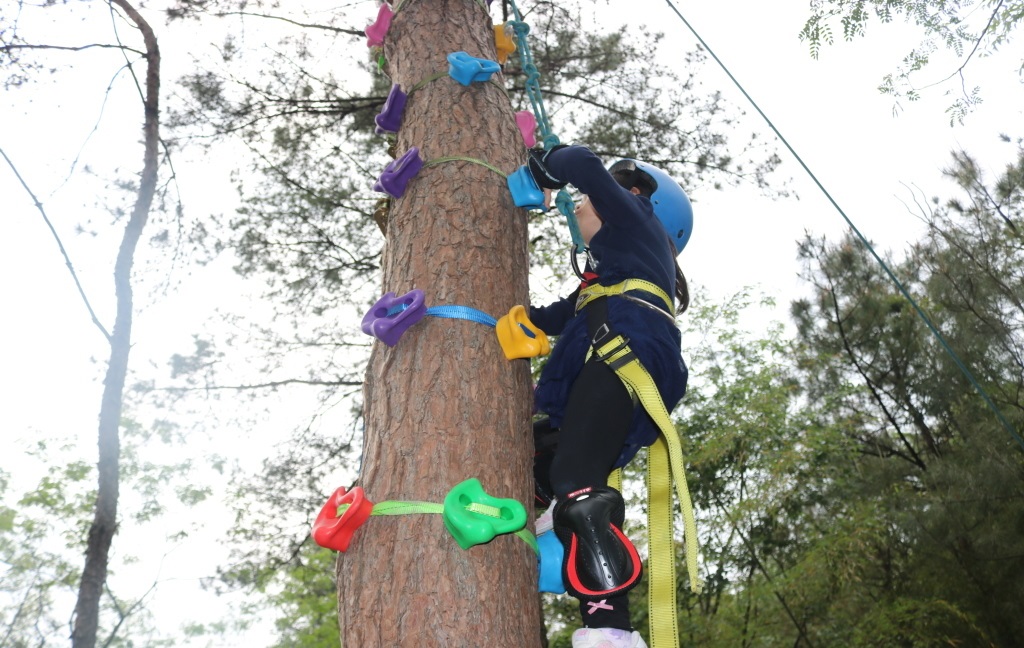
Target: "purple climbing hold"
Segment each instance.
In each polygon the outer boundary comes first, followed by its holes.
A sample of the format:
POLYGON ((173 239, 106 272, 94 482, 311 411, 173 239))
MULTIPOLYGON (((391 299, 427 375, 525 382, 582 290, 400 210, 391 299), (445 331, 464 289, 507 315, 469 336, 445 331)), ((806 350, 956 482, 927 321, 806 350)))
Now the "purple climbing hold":
POLYGON ((425 296, 422 290, 415 289, 398 298, 394 292, 389 292, 380 298, 362 319, 361 328, 363 332, 380 340, 389 346, 394 347, 406 330, 425 316, 426 312, 425 296))
POLYGON ((401 123, 404 110, 408 96, 405 92, 403 92, 398 84, 394 84, 380 113, 375 117, 376 133, 380 134, 389 133, 397 133, 401 123))
POLYGON ((411 147, 405 154, 389 163, 376 182, 373 187, 374 191, 386 193, 395 198, 400 198, 404 193, 409 182, 420 170, 425 163, 419 156, 419 148, 411 147))

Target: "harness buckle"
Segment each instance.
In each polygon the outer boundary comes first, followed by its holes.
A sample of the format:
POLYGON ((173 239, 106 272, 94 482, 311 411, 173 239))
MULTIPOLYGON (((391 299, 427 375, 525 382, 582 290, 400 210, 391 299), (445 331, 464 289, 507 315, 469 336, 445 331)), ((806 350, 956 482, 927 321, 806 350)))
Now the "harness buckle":
MULTIPOLYGON (((637 357, 628 346, 629 340, 625 335, 617 335, 621 338, 621 342, 608 352, 602 353, 600 348, 609 342, 601 342, 596 336, 592 343, 595 358, 607 364, 614 370, 615 370, 631 361, 637 357), (627 352, 623 357, 613 361, 612 359, 620 352, 625 350, 627 352)), ((601 336, 601 340, 616 335, 610 331, 607 331, 601 336)), ((614 342, 614 337, 609 341, 614 342)), ((598 333, 601 333, 600 328, 598 333)))

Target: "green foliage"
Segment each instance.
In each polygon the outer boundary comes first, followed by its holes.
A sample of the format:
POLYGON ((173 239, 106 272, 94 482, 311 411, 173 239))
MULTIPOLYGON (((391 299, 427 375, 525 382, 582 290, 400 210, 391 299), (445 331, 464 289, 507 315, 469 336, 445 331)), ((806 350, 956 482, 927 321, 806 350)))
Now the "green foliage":
MULTIPOLYGON (((819 398, 832 394, 836 428, 860 454, 838 485, 847 505, 857 504, 858 534, 873 530, 861 544, 839 547, 832 555, 872 559, 845 572, 856 578, 835 589, 821 619, 836 628, 849 628, 842 640, 857 645, 931 645, 960 642, 965 645, 1010 645, 1024 630, 1009 600, 1020 600, 1024 549, 1019 534, 1024 486, 1024 456, 946 350, 856 241, 849 239, 833 245, 807 240, 802 248, 816 296, 792 306, 803 346, 799 358, 808 393, 819 398), (921 618, 912 631, 901 623, 915 613, 921 618)), ((893 270, 1013 426, 1021 428, 1021 369, 1024 283, 1020 276, 1022 240, 1013 215, 1020 213, 1019 150, 1004 176, 989 186, 970 157, 958 153, 948 174, 966 195, 941 207, 933 200, 924 215, 929 232, 893 270)), ((835 524, 822 539, 855 539, 854 531, 835 524)), ((818 544, 810 559, 833 544, 818 544)))
POLYGON ((341 645, 337 613, 338 599, 337 587, 334 576, 335 552, 319 547, 310 540, 303 545, 295 565, 280 575, 281 589, 270 595, 269 602, 280 616, 274 621, 279 634, 273 646, 277 648, 336 648, 341 645))
MULTIPOLYGON (((884 94, 916 100, 921 95, 913 80, 916 74, 930 65, 936 52, 943 48, 961 59, 960 70, 953 70, 950 78, 966 66, 972 56, 991 54, 1010 41, 1024 14, 1024 3, 1019 0, 872 0, 868 2, 848 0, 825 0, 811 3, 811 13, 800 32, 800 38, 807 42, 812 56, 818 59, 823 45, 832 45, 835 39, 833 25, 838 20, 845 41, 864 36, 872 18, 887 24, 900 15, 920 28, 924 35, 923 41, 906 55, 896 72, 885 76, 879 88, 884 94)), ((960 87, 948 110, 952 122, 962 122, 966 115, 982 101, 979 88, 960 87)), ((1024 73, 1024 59, 1020 69, 1024 73)))
MULTIPOLYGON (((68 527, 83 526, 88 509, 78 509, 68 500, 67 485, 83 485, 81 479, 67 483, 59 478, 45 477, 37 489, 22 495, 13 508, 10 504, 10 475, 0 468, 0 645, 20 648, 57 642, 67 634, 59 614, 61 604, 76 591, 79 566, 66 557, 59 542, 54 542, 54 536, 60 537, 68 532, 68 527)), ((67 472, 73 478, 79 471, 72 469, 67 472)), ((81 540, 79 535, 74 541, 80 545, 81 540)))

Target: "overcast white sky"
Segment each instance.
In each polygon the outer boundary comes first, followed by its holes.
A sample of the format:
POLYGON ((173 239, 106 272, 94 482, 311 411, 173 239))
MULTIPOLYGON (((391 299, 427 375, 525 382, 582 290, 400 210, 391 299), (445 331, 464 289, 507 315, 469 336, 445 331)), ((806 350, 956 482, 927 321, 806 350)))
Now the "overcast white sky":
MULTIPOLYGON (((982 84, 985 103, 964 125, 951 128, 944 109, 951 101, 938 89, 893 113, 894 100, 876 92, 880 81, 916 42, 917 32, 903 25, 871 25, 868 38, 825 48, 816 62, 796 37, 805 16, 806 2, 728 1, 677 5, 799 153, 859 229, 883 249, 900 250, 918 234, 920 224, 907 209, 913 185, 928 195, 950 196, 953 188, 939 177, 952 149, 961 147, 978 156, 995 176, 1015 149, 998 141, 998 134, 1021 135, 1024 94, 1018 73, 1020 47, 1009 47, 1001 56, 973 61, 967 69, 968 85, 982 84)), ((0 305, 4 312, 1 356, 6 370, 0 379, 0 467, 34 480, 33 464, 20 456, 34 436, 68 437, 85 453, 93 452, 105 347, 99 333, 92 327, 52 238, 33 205, 6 165, 0 166, 0 211, 4 226, 0 241, 0 305)), ((91 141, 86 139, 100 112, 103 90, 111 78, 86 75, 82 72, 44 93, 33 89, 5 93, 0 100, 0 143, 47 207, 106 326, 112 319, 112 262, 121 231, 98 219, 96 236, 76 234, 76 225, 103 205, 103 182, 80 171, 63 185, 70 162, 83 146, 87 158, 114 146, 135 146, 139 133, 116 134, 122 124, 105 119, 91 141)), ((752 284, 779 298, 781 306, 771 317, 784 321, 788 301, 804 289, 796 278, 795 243, 807 231, 837 237, 846 225, 780 144, 784 177, 791 177, 801 200, 769 201, 750 188, 717 192, 707 187, 688 187, 695 204, 695 232, 681 260, 688 277, 719 299, 752 284)), ((224 296, 206 288, 227 280, 220 274, 215 281, 204 274, 187 280, 183 290, 156 303, 140 298, 132 362, 165 362, 169 350, 187 351, 189 336, 224 296)), ((182 600, 202 601, 196 592, 198 577, 210 575, 219 558, 214 530, 168 556, 159 574, 178 578, 162 587, 159 595, 166 615, 182 600)), ((656 60, 671 65, 696 43, 663 0, 613 0, 608 6, 597 2, 594 9, 638 25, 652 25, 669 35, 656 60)), ((196 173, 179 166, 184 201, 188 209, 201 210, 212 196, 233 191, 222 184, 209 185, 209 169, 196 173)), ((710 61, 703 81, 752 115, 748 125, 771 140, 774 136, 724 74, 710 61)), ((117 78, 107 109, 121 101, 135 107, 136 90, 126 77, 117 78)), ((354 7, 363 9, 353 27, 371 22, 376 12, 369 2, 354 7)), ((940 80, 954 69, 951 65, 927 70, 924 78, 940 80)), ((176 55, 171 37, 161 37, 165 61, 176 55)), ((133 171, 141 154, 133 152, 124 163, 133 171)), ((187 618, 189 610, 178 609, 176 617, 187 618)), ((246 645, 261 645, 256 637, 246 645)))

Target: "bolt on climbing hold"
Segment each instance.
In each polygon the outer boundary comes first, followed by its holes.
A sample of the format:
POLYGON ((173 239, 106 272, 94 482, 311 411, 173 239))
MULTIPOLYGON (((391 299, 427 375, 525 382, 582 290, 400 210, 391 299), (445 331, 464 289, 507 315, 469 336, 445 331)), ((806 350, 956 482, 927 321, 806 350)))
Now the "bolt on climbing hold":
POLYGON ((382 3, 375 22, 365 28, 364 32, 367 37, 367 44, 369 48, 383 46, 384 38, 390 27, 393 14, 391 7, 386 3, 382 3))
POLYGON ((547 355, 550 351, 550 343, 545 333, 539 329, 529 320, 525 307, 521 305, 516 305, 511 308, 508 314, 499 318, 495 328, 500 345, 507 359, 529 358, 547 355))
POLYGON ((507 60, 508 56, 516 51, 516 44, 512 34, 512 30, 504 23, 500 25, 494 25, 495 42, 498 64, 504 64, 507 60))
POLYGON ((531 148, 535 147, 537 142, 535 134, 537 123, 536 118, 532 112, 528 110, 524 110, 516 113, 515 118, 518 127, 522 135, 526 147, 531 148))
POLYGON ((524 165, 507 176, 507 183, 515 205, 528 210, 546 210, 544 203, 544 194, 530 172, 528 166, 524 165))
POLYGON ((552 530, 538 535, 537 540, 539 551, 538 565, 539 575, 539 591, 560 594, 564 594, 566 590, 563 578, 562 566, 564 558, 564 547, 552 530))
POLYGON ((393 133, 397 133, 399 129, 408 97, 407 93, 401 90, 399 84, 394 84, 392 87, 381 111, 374 119, 376 126, 376 134, 393 133))
POLYGON ((380 340, 389 346, 394 347, 406 330, 425 316, 427 309, 425 303, 425 296, 422 290, 415 289, 399 297, 393 292, 388 292, 378 300, 362 319, 361 328, 363 332, 380 340))
POLYGON ((492 75, 500 70, 498 63, 486 59, 474 57, 463 51, 450 53, 447 57, 449 64, 449 75, 463 86, 468 86, 474 82, 484 82, 489 80, 492 75))
POLYGON ((513 499, 496 498, 487 494, 477 478, 470 478, 454 486, 444 499, 443 508, 443 519, 446 527, 461 548, 468 549, 475 545, 490 542, 498 534, 514 533, 524 528, 527 520, 526 511, 522 504, 513 499))
POLYGON ((389 163, 376 182, 373 187, 374 191, 386 193, 396 198, 400 198, 404 193, 410 180, 422 169, 424 162, 419 156, 419 148, 411 147, 406 153, 389 163))
POLYGON ((312 528, 312 538, 320 546, 342 552, 347 550, 355 531, 370 517, 374 504, 367 499, 361 487, 355 487, 348 491, 343 487, 339 487, 329 498, 321 510, 312 528), (341 506, 345 506, 344 510, 339 513, 341 506))

